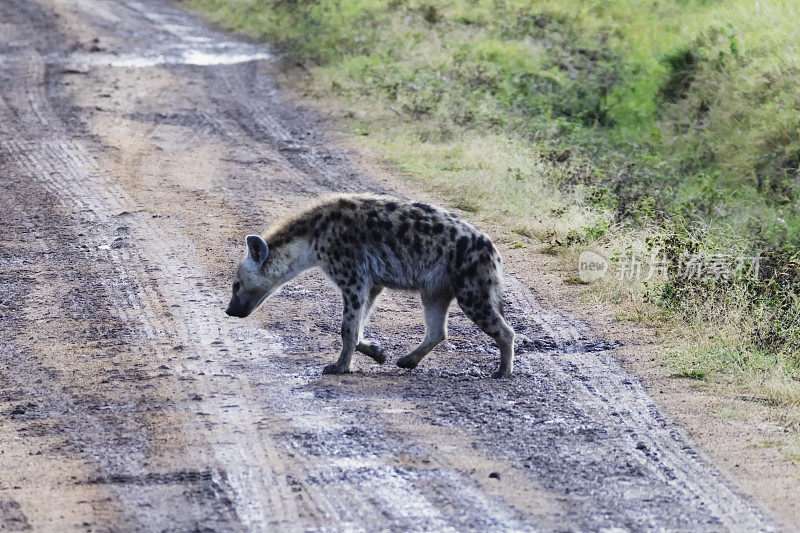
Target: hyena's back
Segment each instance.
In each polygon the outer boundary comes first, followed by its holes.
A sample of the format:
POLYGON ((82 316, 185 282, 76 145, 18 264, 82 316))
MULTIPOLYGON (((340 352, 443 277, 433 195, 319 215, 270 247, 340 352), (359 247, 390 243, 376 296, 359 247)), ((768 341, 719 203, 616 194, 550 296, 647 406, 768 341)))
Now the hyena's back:
POLYGON ((367 195, 334 196, 286 222, 266 242, 291 238, 290 234, 307 233, 322 268, 338 283, 342 277, 346 283, 352 277, 390 288, 416 290, 433 293, 449 290, 455 296, 476 291, 482 284, 472 284, 471 280, 499 283, 501 279, 499 255, 489 239, 474 226, 444 210, 421 203, 408 203, 391 198, 367 195))

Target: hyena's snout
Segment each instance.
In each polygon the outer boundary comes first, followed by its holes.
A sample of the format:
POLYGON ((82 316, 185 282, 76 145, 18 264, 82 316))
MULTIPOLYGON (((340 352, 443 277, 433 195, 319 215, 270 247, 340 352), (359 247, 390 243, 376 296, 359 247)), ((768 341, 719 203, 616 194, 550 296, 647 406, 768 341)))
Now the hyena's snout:
POLYGON ((247 317, 252 311, 252 307, 245 305, 242 301, 237 295, 233 295, 230 301, 226 310, 226 314, 230 316, 241 318, 247 317))

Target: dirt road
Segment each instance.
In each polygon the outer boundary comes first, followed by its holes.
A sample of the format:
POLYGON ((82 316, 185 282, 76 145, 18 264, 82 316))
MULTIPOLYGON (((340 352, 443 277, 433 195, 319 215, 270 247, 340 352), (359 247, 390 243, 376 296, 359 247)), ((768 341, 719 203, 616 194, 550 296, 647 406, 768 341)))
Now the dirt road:
POLYGON ((348 376, 321 376, 322 365, 333 360, 339 345, 339 297, 317 273, 293 281, 249 319, 237 320, 224 315, 233 265, 243 250, 243 238, 316 195, 331 191, 382 191, 381 187, 352 167, 343 152, 329 147, 313 115, 288 103, 273 87, 274 63, 266 49, 214 32, 170 5, 152 0, 0 0, 0 521, 2 530, 408 530, 763 530, 772 528, 754 503, 743 500, 659 412, 638 381, 619 368, 603 340, 591 338, 585 325, 536 297, 509 273, 509 318, 519 335, 517 377, 507 382, 487 378, 497 362, 496 349, 455 309, 451 321, 451 339, 411 373, 390 364, 422 336, 421 309, 414 297, 393 292, 384 297, 367 331, 389 350, 391 363, 381 367, 362 356, 348 376))

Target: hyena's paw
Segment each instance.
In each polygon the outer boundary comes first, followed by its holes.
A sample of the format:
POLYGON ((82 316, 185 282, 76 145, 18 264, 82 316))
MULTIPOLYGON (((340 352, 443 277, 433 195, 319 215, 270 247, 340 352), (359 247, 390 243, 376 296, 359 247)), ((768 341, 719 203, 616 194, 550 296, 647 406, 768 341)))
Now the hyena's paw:
POLYGON ((383 348, 379 343, 375 342, 360 342, 357 347, 358 351, 368 356, 374 360, 379 364, 383 364, 386 360, 386 355, 383 348))
POLYGON ((323 374, 341 374, 350 373, 350 367, 345 368, 340 366, 336 363, 326 365, 323 369, 323 374))
POLYGON ((496 371, 492 374, 492 378, 497 379, 507 379, 511 378, 512 374, 511 370, 501 368, 496 371))
POLYGON ((416 367, 419 364, 420 360, 419 358, 412 354, 410 354, 401 358, 396 362, 397 366, 401 368, 412 369, 416 367))

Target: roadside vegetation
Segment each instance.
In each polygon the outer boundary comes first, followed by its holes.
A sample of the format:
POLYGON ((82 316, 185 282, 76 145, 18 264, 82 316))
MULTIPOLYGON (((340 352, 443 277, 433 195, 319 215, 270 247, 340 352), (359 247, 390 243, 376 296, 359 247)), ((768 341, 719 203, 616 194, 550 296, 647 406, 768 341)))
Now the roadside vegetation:
POLYGON ((504 223, 511 231, 574 262, 584 248, 599 251, 611 261, 610 275, 589 287, 589 295, 617 302, 625 315, 670 329, 674 347, 665 358, 677 376, 743 387, 759 400, 777 405, 800 405, 800 305, 796 296, 800 287, 800 59, 800 4, 793 0, 758 2, 750 0, 496 0, 410 1, 400 0, 185 0, 188 6, 206 11, 212 20, 275 45, 285 56, 287 69, 304 95, 341 109, 352 134, 414 178, 452 199, 453 206, 504 223), (638 273, 630 270, 631 258, 656 259, 638 273))

